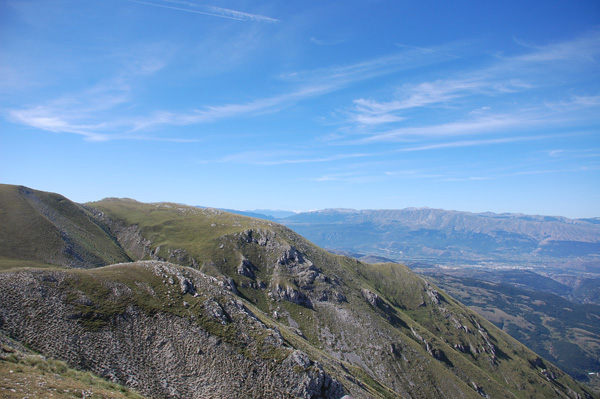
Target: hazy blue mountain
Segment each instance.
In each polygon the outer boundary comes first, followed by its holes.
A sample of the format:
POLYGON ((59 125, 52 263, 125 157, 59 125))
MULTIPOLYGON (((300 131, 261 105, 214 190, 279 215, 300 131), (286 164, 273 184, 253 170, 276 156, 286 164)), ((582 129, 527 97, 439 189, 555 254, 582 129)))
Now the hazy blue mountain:
POLYGON ((280 219, 285 218, 296 215, 298 213, 293 211, 281 210, 260 209, 257 209, 253 210, 249 210, 245 212, 250 212, 270 216, 274 218, 280 219))
POLYGON ((514 214, 474 213, 424 208, 407 208, 399 210, 370 210, 330 209, 296 214, 278 221, 321 246, 330 249, 381 256, 398 261, 425 261, 438 263, 471 264, 485 262, 520 263, 533 264, 563 261, 574 258, 600 265, 600 226, 597 219, 570 219, 564 217, 514 214))
POLYGON ((255 218, 274 221, 278 221, 281 219, 289 217, 297 214, 296 212, 280 210, 259 209, 253 210, 237 210, 233 209, 219 208, 220 209, 232 213, 255 218))

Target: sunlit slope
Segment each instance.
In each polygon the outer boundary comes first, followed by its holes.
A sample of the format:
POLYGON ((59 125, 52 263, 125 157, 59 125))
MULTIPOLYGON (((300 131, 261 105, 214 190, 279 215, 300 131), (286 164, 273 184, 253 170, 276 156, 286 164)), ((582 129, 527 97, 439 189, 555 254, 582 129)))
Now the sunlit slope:
POLYGON ((88 204, 96 216, 107 225, 132 258, 164 260, 190 266, 216 276, 224 276, 223 284, 271 317, 273 321, 287 326, 316 351, 358 368, 369 378, 401 396, 412 397, 558 397, 576 397, 576 392, 586 397, 585 388, 495 327, 404 267, 393 264, 366 265, 349 258, 333 255, 317 247, 281 225, 210 209, 201 209, 174 204, 144 204, 129 200, 112 199, 88 204))
MULTIPOLYGON (((89 370, 113 381, 123 383, 152 398, 225 398, 307 397, 340 398, 345 391, 342 385, 330 376, 304 353, 286 343, 278 329, 269 327, 235 295, 219 285, 217 280, 193 269, 157 261, 145 261, 84 270, 70 269, 5 271, 0 273, 0 316, 2 331, 48 356, 57 357, 80 369, 89 370)), ((363 389, 353 386, 358 393, 363 389)))
POLYGON ((47 357, 31 351, 0 332, 0 397, 7 399, 20 399, 24 398, 37 399, 55 398, 60 399, 71 399, 84 396, 93 399, 109 398, 114 399, 144 399, 143 396, 120 385, 106 381, 91 373, 79 371, 69 367, 65 362, 47 357))
POLYGON ((101 266, 130 260, 113 238, 99 226, 95 219, 81 206, 70 201, 61 195, 34 190, 22 186, 0 185, 0 268, 6 268, 27 265, 42 265, 46 264, 85 268, 101 266))

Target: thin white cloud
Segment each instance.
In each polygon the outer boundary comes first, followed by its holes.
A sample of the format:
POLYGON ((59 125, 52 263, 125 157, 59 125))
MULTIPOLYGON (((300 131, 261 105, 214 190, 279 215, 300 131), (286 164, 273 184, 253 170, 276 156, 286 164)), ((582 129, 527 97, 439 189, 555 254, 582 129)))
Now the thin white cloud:
POLYGON ((432 150, 451 148, 457 148, 479 146, 514 143, 517 142, 531 141, 544 140, 556 137, 560 135, 541 135, 537 136, 520 136, 474 140, 464 140, 440 143, 431 144, 420 146, 403 148, 397 151, 406 152, 432 150))
POLYGON ((534 50, 526 54, 504 58, 506 61, 520 63, 554 63, 557 61, 567 61, 571 64, 579 61, 596 62, 600 53, 600 30, 596 30, 580 36, 572 40, 553 43, 545 45, 534 45, 515 39, 517 43, 526 48, 534 50))
POLYGON ((434 104, 442 103, 468 94, 475 91, 480 91, 483 85, 482 82, 462 80, 438 80, 433 82, 426 82, 415 85, 406 85, 398 91, 404 94, 405 98, 398 100, 382 103, 371 100, 359 99, 354 101, 360 111, 379 113, 386 113, 434 104))
POLYGON ((482 90, 483 83, 477 81, 457 80, 453 81, 447 80, 440 80, 432 82, 426 82, 416 85, 406 85, 398 90, 403 98, 386 102, 380 102, 362 98, 354 100, 354 107, 350 112, 351 116, 351 120, 361 125, 375 125, 394 122, 400 122, 407 118, 398 115, 399 112, 414 108, 443 104, 473 92, 482 90))
POLYGON ((17 123, 56 133, 71 133, 80 135, 91 141, 105 141, 111 138, 108 133, 114 128, 115 122, 97 121, 88 115, 101 114, 127 102, 129 98, 129 87, 118 80, 109 82, 105 82, 78 93, 63 96, 41 105, 20 109, 11 109, 7 111, 9 119, 17 123))
POLYGON ((566 99, 562 99, 557 101, 546 101, 544 104, 550 109, 557 112, 567 112, 572 110, 590 108, 594 108, 600 106, 600 95, 575 95, 566 99))
MULTIPOLYGON (((335 91, 357 82, 390 73, 446 60, 450 57, 443 51, 424 51, 420 49, 409 49, 399 53, 358 63, 289 74, 281 77, 293 86, 279 94, 244 102, 203 106, 183 112, 164 110, 151 111, 145 115, 132 115, 126 85, 98 94, 91 89, 78 94, 26 108, 8 110, 13 121, 49 131, 79 134, 91 140, 143 137, 145 131, 163 125, 181 126, 215 122, 223 119, 277 112, 297 102, 335 91), (115 111, 110 117, 97 109, 115 111), (96 109, 89 104, 96 104, 96 109)), ((361 98, 354 100, 348 121, 354 124, 371 127, 386 125, 392 127, 382 132, 371 132, 364 138, 345 143, 362 145, 370 143, 472 135, 533 126, 552 126, 559 118, 548 112, 525 113, 521 104, 517 108, 492 115, 490 105, 481 106, 473 112, 473 106, 463 112, 462 119, 427 125, 426 120, 412 121, 404 112, 416 108, 454 105, 457 100, 479 99, 481 95, 495 100, 505 94, 530 90, 536 86, 513 74, 505 80, 499 65, 494 65, 453 78, 403 85, 397 90, 398 96, 390 101, 361 98)), ((573 97, 568 103, 547 103, 569 110, 585 107, 592 109, 600 104, 600 95, 581 95, 573 97)), ((151 57, 144 59, 136 70, 140 73, 153 73, 165 66, 160 60, 151 57)), ((567 53, 566 48, 594 48, 595 41, 589 38, 582 44, 559 44, 557 53, 567 53)), ((346 136, 343 131, 330 133, 328 143, 343 141, 346 136)), ((529 58, 524 56, 507 61, 500 60, 499 64, 513 64, 518 59, 520 63, 529 58)), ((533 57, 533 59, 556 60, 558 56, 533 57)), ((553 53, 550 46, 535 52, 553 53)))
POLYGON ((449 182, 468 181, 475 181, 490 180, 495 179, 498 177, 493 177, 473 176, 469 176, 471 177, 461 178, 445 178, 441 180, 444 181, 449 182))
POLYGON ((551 150, 553 151, 549 151, 548 154, 551 157, 555 157, 560 155, 566 151, 564 150, 551 150))
MULTIPOLYGON (((12 121, 49 131, 80 134, 90 140, 97 140, 142 138, 144 130, 152 129, 162 125, 182 126, 214 122, 224 119, 250 115, 255 116, 265 113, 276 112, 296 102, 338 90, 353 83, 401 70, 438 62, 448 58, 447 55, 434 56, 413 49, 388 56, 351 64, 285 75, 284 80, 292 82, 295 87, 282 94, 266 97, 243 103, 235 103, 220 105, 208 105, 184 112, 176 112, 165 110, 157 110, 146 115, 128 115, 124 106, 118 109, 115 104, 109 122, 102 120, 103 115, 88 109, 83 103, 96 101, 91 95, 86 99, 83 94, 67 95, 70 101, 53 101, 28 108, 9 110, 12 121), (80 99, 74 101, 75 96, 80 99)), ((159 59, 144 56, 143 50, 139 57, 128 61, 129 73, 140 74, 151 74, 163 68, 166 64, 159 59)), ((366 115, 362 117, 363 123, 399 122, 401 118, 385 115, 366 115)), ((253 16, 260 19, 261 16, 235 14, 222 11, 223 15, 249 19, 253 16)), ((169 1, 170 3, 191 6, 192 3, 169 1)), ((160 3, 140 2, 149 5, 156 5, 160 3)), ((141 3, 137 0, 126 0, 136 2, 141 3)))
MULTIPOLYGON (((565 100, 538 99, 540 92, 553 85, 565 85, 564 79, 572 79, 562 70, 591 71, 598 66, 600 53, 600 30, 575 39, 545 46, 529 47, 526 54, 508 57, 499 57, 481 68, 455 72, 453 77, 404 85, 391 89, 395 92, 393 100, 381 101, 376 99, 358 98, 353 101, 353 106, 345 111, 346 122, 355 129, 348 127, 338 133, 334 140, 341 141, 349 134, 363 134, 367 137, 345 143, 362 145, 370 143, 416 140, 428 141, 435 138, 486 134, 504 132, 510 136, 515 129, 553 127, 561 123, 577 123, 582 121, 582 112, 586 109, 590 112, 600 105, 600 96, 595 93, 580 93, 565 100), (416 119, 412 110, 433 107, 453 108, 456 112, 440 114, 445 121, 435 118, 430 124, 423 117, 416 119), (381 125, 387 125, 387 130, 381 131, 381 125), (502 110, 492 114, 492 108, 502 110), (558 75, 556 68, 562 68, 558 75)), ((440 148, 449 148, 452 143, 435 143, 413 147, 417 150, 440 148)), ((482 141, 459 141, 455 146, 481 145, 482 141)), ((492 140, 487 143, 502 143, 506 138, 492 140)), ((588 123, 598 117, 587 118, 588 123)))
POLYGON ((547 155, 552 158, 571 159, 600 158, 600 150, 596 148, 591 148, 583 150, 574 150, 560 149, 548 151, 547 155))
POLYGON ((320 39, 315 37, 311 37, 309 41, 319 46, 334 46, 345 42, 347 40, 345 39, 340 38, 332 39, 320 39))
POLYGON ((384 180, 386 178, 380 174, 366 174, 363 172, 345 172, 343 173, 337 173, 327 174, 315 177, 307 178, 303 178, 302 180, 318 182, 332 182, 357 183, 367 183, 384 180))
POLYGON ((430 179, 436 179, 444 176, 440 174, 434 174, 419 170, 403 170, 399 171, 388 171, 383 173, 388 176, 403 178, 408 179, 421 179, 425 178, 430 179))
POLYGON ((492 173, 488 176, 479 176, 457 177, 447 177, 442 179, 442 181, 453 182, 470 181, 491 180, 495 180, 515 177, 519 176, 540 175, 545 174, 566 173, 579 172, 589 170, 598 170, 598 168, 577 167, 577 168, 549 169, 540 169, 534 170, 518 171, 510 173, 500 173, 496 174, 492 173))
POLYGON ((297 152, 265 151, 251 151, 230 155, 223 158, 218 162, 227 163, 238 163, 265 166, 271 166, 291 164, 316 163, 332 162, 337 161, 355 158, 362 158, 376 155, 377 154, 365 153, 337 154, 318 157, 308 157, 303 153, 297 152))
POLYGON ((275 23, 280 21, 277 19, 261 15, 248 13, 224 8, 213 6, 200 5, 198 4, 188 2, 172 0, 165 0, 152 2, 137 0, 125 0, 131 2, 149 6, 165 8, 180 11, 217 17, 236 20, 245 21, 275 23))
POLYGON ((18 109, 6 109, 6 115, 10 121, 35 128, 56 133, 68 133, 83 136, 86 140, 98 142, 123 139, 134 140, 150 140, 184 142, 189 142, 189 139, 154 137, 150 135, 135 134, 131 119, 115 116, 121 108, 130 106, 132 100, 129 86, 120 79, 102 83, 77 93, 68 94, 40 105, 18 109))
POLYGON ((245 103, 235 104, 228 104, 216 106, 206 106, 202 108, 188 112, 182 113, 177 113, 165 111, 158 111, 147 117, 138 118, 134 122, 134 130, 136 131, 159 125, 188 125, 213 122, 223 119, 238 117, 250 114, 254 116, 265 113, 275 112, 297 101, 331 91, 335 87, 328 85, 318 86, 305 87, 285 94, 259 99, 245 103))
POLYGON ((259 99, 245 103, 214 106, 208 106, 187 112, 156 111, 146 116, 132 116, 110 117, 111 122, 95 123, 90 122, 101 117, 99 110, 114 110, 118 104, 126 102, 125 98, 120 99, 116 97, 112 100, 100 96, 92 89, 73 95, 69 95, 42 105, 21 109, 14 109, 9 111, 10 117, 13 121, 52 132, 63 132, 80 134, 90 139, 94 138, 105 139, 131 138, 133 132, 139 134, 142 130, 164 125, 182 126, 213 122, 224 119, 250 115, 256 116, 264 113, 275 112, 297 101, 334 90, 336 86, 328 85, 321 86, 306 86, 285 94, 259 99), (120 133, 111 135, 111 129, 118 129, 120 133), (103 134, 98 133, 96 129, 105 129, 103 134), (96 104, 95 108, 89 105, 96 104))
POLYGON ((353 120, 360 125, 378 125, 402 121, 407 118, 395 115, 388 113, 382 113, 371 111, 362 110, 364 111, 352 116, 353 120))
POLYGON ((353 142, 359 144, 378 142, 403 141, 410 139, 420 138, 421 139, 437 137, 453 137, 471 135, 492 132, 517 126, 521 127, 535 125, 547 122, 538 119, 525 117, 521 115, 490 115, 473 120, 459 121, 433 125, 410 127, 404 127, 373 134, 362 139, 353 142))
POLYGON ((111 136, 98 132, 107 126, 103 124, 95 125, 82 125, 67 121, 55 116, 50 116, 47 109, 38 108, 29 110, 14 110, 9 112, 9 118, 15 122, 43 130, 58 133, 71 133, 80 135, 91 141, 105 141, 110 139, 111 136))
POLYGON ((78 121, 75 115, 52 116, 56 112, 50 107, 36 107, 36 108, 20 110, 9 110, 8 117, 11 121, 35 128, 55 133, 68 133, 83 136, 86 140, 94 142, 101 142, 117 140, 156 141, 181 142, 181 143, 198 142, 198 139, 187 139, 168 137, 154 137, 150 135, 141 135, 126 131, 126 126, 123 121, 117 120, 110 122, 102 122, 95 124, 85 124, 78 121))
POLYGON ((334 82, 338 85, 346 85, 354 82, 367 80, 376 77, 397 72, 414 69, 446 61, 454 57, 446 54, 461 46, 458 44, 449 44, 451 45, 441 46, 434 51, 430 52, 423 52, 418 49, 407 49, 383 56, 367 60, 344 65, 335 65, 328 67, 302 71, 298 71, 281 74, 280 78, 287 81, 314 84, 321 84, 324 82, 334 82))
POLYGON ((473 115, 477 116, 478 115, 482 115, 490 112, 492 108, 488 106, 483 106, 485 107, 481 107, 469 112, 469 115, 473 115))

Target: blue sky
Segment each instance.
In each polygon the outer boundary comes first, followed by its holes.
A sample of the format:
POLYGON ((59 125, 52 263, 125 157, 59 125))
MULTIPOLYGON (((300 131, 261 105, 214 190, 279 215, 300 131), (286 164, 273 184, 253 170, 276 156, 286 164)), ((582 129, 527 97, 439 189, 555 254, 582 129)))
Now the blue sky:
POLYGON ((427 207, 471 211, 516 212, 574 217, 600 217, 600 3, 596 1, 358 1, 336 1, 50 0, 5 0, 0 3, 0 181, 63 194, 74 201, 85 202, 111 196, 229 208, 305 210, 340 207, 364 209, 427 207))

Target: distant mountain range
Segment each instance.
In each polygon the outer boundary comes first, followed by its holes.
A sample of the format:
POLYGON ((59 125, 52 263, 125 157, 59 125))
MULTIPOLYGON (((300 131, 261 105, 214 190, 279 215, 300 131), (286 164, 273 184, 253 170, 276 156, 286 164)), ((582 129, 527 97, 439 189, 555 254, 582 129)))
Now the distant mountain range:
MULTIPOLYGON (((474 213, 424 208, 408 208, 397 210, 371 210, 331 209, 299 213, 282 218, 264 215, 264 217, 286 225, 318 245, 328 249, 379 256, 396 261, 409 262, 422 261, 445 264, 475 264, 489 262, 526 265, 536 265, 567 261, 585 266, 600 267, 600 218, 572 219, 563 217, 515 214, 474 213)), ((254 217, 262 217, 255 213, 254 217)))

